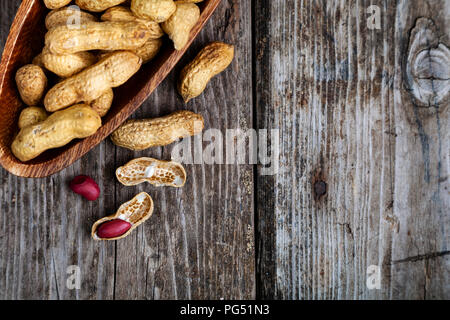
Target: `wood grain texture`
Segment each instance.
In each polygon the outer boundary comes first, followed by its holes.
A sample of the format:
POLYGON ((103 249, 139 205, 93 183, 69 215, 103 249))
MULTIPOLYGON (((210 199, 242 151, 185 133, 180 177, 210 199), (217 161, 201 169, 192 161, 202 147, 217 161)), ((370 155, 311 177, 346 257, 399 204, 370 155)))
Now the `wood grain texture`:
POLYGON ((39 178, 48 176, 59 171, 73 163, 107 137, 136 110, 165 78, 177 63, 213 13, 222 0, 207 0, 200 4, 201 12, 200 17, 192 29, 186 46, 180 50, 175 50, 170 41, 165 41, 158 55, 150 64, 146 64, 130 79, 123 85, 115 89, 115 98, 108 115, 103 118, 103 125, 95 134, 87 138, 76 140, 61 148, 49 150, 38 157, 25 163, 18 160, 12 153, 9 147, 17 128, 16 124, 22 107, 22 103, 17 92, 14 77, 17 69, 29 62, 40 53, 44 44, 44 37, 46 29, 44 21, 47 10, 41 0, 24 0, 11 27, 10 34, 4 48, 0 69, 0 103, 9 109, 0 120, 0 164, 10 172, 18 176, 39 178))
MULTIPOLYGON (((115 181, 114 170, 138 155, 170 160, 172 146, 137 152, 117 148, 107 139, 73 165, 50 178, 30 180, 15 177, 0 168, 0 299, 201 299, 205 298, 356 299, 449 299, 450 262, 448 228, 449 224, 449 128, 448 101, 425 107, 418 104, 405 80, 410 34, 420 16, 433 19, 440 42, 449 47, 449 1, 316 0, 274 1, 225 0, 177 67, 135 114, 134 118, 155 117, 183 109, 201 113, 206 118, 206 127, 219 129, 242 128, 280 129, 280 172, 276 175, 262 175, 261 167, 224 165, 186 165, 188 180, 184 189, 158 188, 147 185, 126 188, 115 181), (236 45, 236 58, 228 70, 214 79, 202 96, 185 105, 175 91, 176 76, 208 41, 221 40, 236 45), (99 218, 114 213, 118 206, 142 190, 148 192, 156 202, 154 216, 125 240, 111 243, 92 242, 89 236, 90 226, 99 218), (99 182, 104 195, 95 203, 86 203, 70 192, 66 184, 79 173, 89 174, 99 182), (66 267, 79 264, 82 275, 82 290, 67 290, 66 267), (367 269, 371 265, 381 266, 381 289, 369 290, 366 285, 367 269), (367 28, 367 7, 377 5, 381 11, 381 28, 373 30, 367 28)), ((1 1, 0 40, 3 45, 18 3, 1 1)))
POLYGON ((449 1, 292 1, 260 1, 255 10, 255 53, 257 126, 261 128, 279 128, 281 132, 280 174, 273 176, 257 175, 257 233, 258 296, 263 298, 308 299, 445 299, 450 298, 449 211, 449 125, 448 102, 421 108, 412 99, 404 82, 404 75, 410 32, 419 16, 433 19, 439 34, 440 41, 449 46, 449 1), (367 269, 371 264, 381 267, 381 288, 370 290, 366 285, 367 269), (381 28, 370 30, 366 21, 372 16, 371 4, 380 8, 381 28))
MULTIPOLYGON (((255 297, 253 234, 253 215, 252 166, 200 165, 187 165, 188 182, 183 189, 157 188, 149 185, 126 187, 119 184, 114 175, 115 169, 137 156, 150 156, 170 160, 172 146, 136 153, 115 147, 108 138, 68 168, 48 178, 38 179, 17 178, 0 168, 0 299, 178 299, 182 298, 203 299, 207 298, 246 299, 255 297), (155 212, 151 219, 134 231, 127 239, 116 242, 94 242, 90 237, 91 226, 98 219, 115 212, 121 203, 129 200, 140 191, 147 191, 155 201, 155 212), (68 183, 75 175, 86 174, 98 181, 103 194, 97 202, 87 203, 69 190, 68 183), (67 266, 76 265, 81 269, 81 290, 67 289, 67 266)), ((181 62, 133 117, 163 116, 177 110, 186 109, 200 113, 205 117, 207 126, 222 130, 252 123, 251 38, 250 1, 224 1, 181 62), (237 52, 236 59, 226 72, 215 78, 202 96, 185 105, 176 91, 176 78, 183 67, 208 41, 220 40, 235 44, 237 52)), ((20 3, 12 1, 1 1, 0 38, 2 49, 12 21, 20 3)))

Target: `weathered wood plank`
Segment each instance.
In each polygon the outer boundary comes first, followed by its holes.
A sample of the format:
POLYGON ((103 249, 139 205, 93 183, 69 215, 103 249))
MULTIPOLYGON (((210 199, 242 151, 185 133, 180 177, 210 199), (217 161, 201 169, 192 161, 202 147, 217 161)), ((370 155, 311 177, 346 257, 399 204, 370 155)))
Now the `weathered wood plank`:
POLYGON ((448 45, 448 25, 449 5, 447 1, 264 1, 255 9, 256 101, 258 128, 280 128, 280 174, 273 176, 257 175, 258 197, 257 213, 259 241, 257 251, 259 296, 265 298, 315 299, 408 298, 449 298, 449 282, 448 227, 449 223, 448 164, 448 102, 425 110, 413 103, 403 81, 410 32, 417 18, 423 16, 433 19, 440 33, 440 41, 448 45), (381 288, 372 290, 366 286, 367 270, 372 265, 381 267, 381 288), (381 26, 372 30, 368 26, 368 20, 373 14, 371 5, 380 10, 381 26), (270 200, 268 207, 262 204, 265 198, 270 200))
MULTIPOLYGON (((172 146, 138 153, 117 149, 108 139, 69 168, 47 179, 28 180, 15 177, 0 168, 0 274, 0 299, 161 299, 190 298, 195 299, 212 298, 241 299, 254 297, 255 286, 254 275, 252 166, 200 165, 186 165, 189 178, 185 188, 178 190, 167 188, 158 189, 147 185, 134 188, 120 186, 114 176, 115 169, 135 156, 152 156, 164 159, 170 159, 172 146), (154 199, 156 210, 152 219, 127 239, 119 242, 93 242, 90 237, 90 227, 94 221, 115 211, 122 204, 140 191, 148 191, 154 199), (98 181, 103 194, 98 202, 88 204, 68 189, 68 182, 77 174, 88 174, 98 181), (81 290, 67 289, 67 266, 78 265, 81 271, 81 290)), ((207 128, 217 128, 225 133, 225 128, 235 128, 244 123, 252 124, 251 38, 250 1, 225 1, 179 66, 136 114, 135 117, 159 116, 184 108, 204 114, 207 128), (212 40, 222 40, 236 45, 236 59, 228 71, 217 78, 201 97, 184 106, 175 89, 176 78, 182 66, 192 59, 202 46, 212 40)), ((2 1, 0 37, 2 49, 19 3, 2 1)))
MULTIPOLYGON (((51 177, 44 179, 26 179, 13 176, 2 168, 0 168, 0 290, 0 299, 113 299, 114 257, 114 244, 98 244, 91 241, 89 231, 91 225, 97 217, 99 212, 106 212, 114 209, 114 203, 103 200, 115 196, 113 191, 114 185, 104 184, 103 181, 112 181, 114 175, 105 164, 113 161, 113 148, 103 144, 69 168, 51 177), (98 181, 105 196, 95 203, 83 201, 69 190, 68 183, 74 176, 84 172, 92 176, 98 181), (67 272, 70 265, 80 267, 81 290, 69 289, 66 284, 69 276, 67 272)), ((0 51, 2 51, 11 23, 21 2, 2 1, 0 12, 0 51)))
MULTIPOLYGON (((248 191, 247 180, 252 185, 253 169, 251 165, 185 165, 189 177, 186 186, 181 189, 157 188, 147 185, 131 188, 118 186, 117 199, 125 201, 140 191, 147 191, 154 199, 156 207, 152 220, 132 236, 117 244, 117 274, 121 276, 116 279, 116 298, 159 299, 252 299, 255 291, 253 237, 253 191, 248 191)), ((202 114, 205 119, 205 129, 219 129, 225 137, 225 130, 238 128, 243 124, 252 125, 251 17, 248 13, 251 9, 251 1, 224 0, 205 28, 175 70, 140 109, 134 117, 141 118, 165 115, 177 110, 187 109, 202 114), (176 91, 175 85, 181 68, 191 60, 205 44, 218 40, 236 45, 236 58, 227 70, 212 81, 203 95, 185 105, 176 91)), ((149 156, 167 160, 171 158, 173 146, 140 152, 131 152, 121 149, 117 151, 117 164, 122 164, 138 156, 149 156)))

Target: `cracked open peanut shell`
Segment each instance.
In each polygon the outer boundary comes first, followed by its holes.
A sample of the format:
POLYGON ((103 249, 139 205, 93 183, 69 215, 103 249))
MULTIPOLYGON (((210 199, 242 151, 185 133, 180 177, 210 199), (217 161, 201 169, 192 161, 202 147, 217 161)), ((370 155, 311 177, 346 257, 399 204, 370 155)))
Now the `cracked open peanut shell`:
POLYGON ((118 240, 126 237, 136 228, 147 220, 153 215, 154 205, 152 198, 147 193, 143 192, 135 196, 134 198, 120 206, 116 213, 110 216, 102 218, 93 224, 91 233, 93 240, 118 240), (102 234, 108 234, 108 238, 98 234, 101 229, 106 230, 102 234))
POLYGON ((163 161, 151 158, 147 158, 138 158, 131 161, 116 170, 116 176, 120 183, 127 186, 132 186, 147 182, 156 186, 170 186, 179 188, 185 185, 186 179, 186 172, 182 165, 176 162, 170 161, 163 161))

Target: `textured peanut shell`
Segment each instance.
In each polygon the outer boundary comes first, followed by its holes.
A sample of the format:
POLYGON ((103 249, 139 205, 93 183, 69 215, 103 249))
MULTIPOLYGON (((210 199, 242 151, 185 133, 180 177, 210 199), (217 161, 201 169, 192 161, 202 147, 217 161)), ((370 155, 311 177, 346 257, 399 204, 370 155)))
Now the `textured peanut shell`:
POLYGON ((110 21, 115 22, 113 21, 126 22, 137 22, 142 23, 146 25, 148 29, 150 34, 149 39, 154 39, 161 38, 164 34, 163 30, 157 22, 149 20, 137 18, 129 9, 121 6, 117 6, 109 9, 101 16, 101 21, 110 21))
POLYGON ((53 10, 46 16, 45 23, 47 30, 49 30, 61 26, 70 25, 74 27, 78 24, 85 24, 91 22, 96 22, 97 18, 91 14, 72 7, 66 7, 55 10, 53 10))
POLYGON ((176 6, 173 0, 132 0, 131 6, 131 10, 137 17, 141 18, 155 21, 159 23, 166 21, 176 10, 176 6))
POLYGON ((69 26, 60 26, 52 29, 45 35, 45 44, 52 53, 57 54, 67 54, 92 50, 108 50, 112 51, 121 50, 133 50, 138 48, 145 44, 150 37, 150 33, 145 24, 133 22, 92 22, 82 25, 78 28, 73 28, 69 26))
POLYGON ((219 42, 212 42, 202 49, 193 61, 184 68, 181 73, 178 85, 178 90, 186 103, 190 100, 200 95, 205 89, 211 78, 223 71, 230 65, 234 57, 234 46, 219 42))
POLYGON ((146 63, 152 60, 159 52, 161 48, 163 43, 162 39, 152 39, 145 42, 147 43, 143 46, 135 50, 133 50, 134 53, 140 57, 143 61, 143 63, 146 63))
POLYGON ((109 89, 98 98, 88 103, 94 111, 96 111, 99 116, 103 117, 107 114, 111 107, 113 100, 114 96, 113 89, 109 89))
POLYGON ((45 121, 21 129, 19 133, 14 140, 11 147, 13 154, 20 160, 24 162, 32 159, 38 156, 45 151, 51 149, 60 147, 65 145, 76 138, 84 138, 94 134, 101 127, 101 119, 96 112, 86 105, 77 105, 50 115, 45 121))
POLYGON ((197 22, 200 16, 200 9, 196 4, 192 3, 177 3, 176 6, 177 8, 175 12, 169 19, 162 23, 162 27, 164 31, 168 34, 169 38, 173 41, 175 49, 179 50, 183 49, 186 45, 189 39, 190 32, 197 22))
POLYGON ((75 2, 81 9, 93 12, 101 12, 107 10, 107 9, 123 3, 127 1, 128 0, 76 0, 75 2))
POLYGON ((54 54, 50 52, 47 48, 44 48, 42 54, 42 61, 46 69, 54 73, 60 77, 66 78, 78 73, 84 69, 94 64, 97 60, 96 56, 89 52, 80 52, 71 54, 61 55, 54 54))
POLYGON ((107 240, 109 241, 122 239, 128 236, 132 231, 151 217, 153 213, 154 208, 154 204, 152 198, 147 193, 143 192, 137 195, 131 200, 121 205, 115 214, 105 217, 95 222, 92 227, 91 235, 94 240, 107 240), (116 219, 120 219, 129 222, 132 226, 126 233, 118 237, 112 238, 99 238, 97 235, 97 230, 101 224, 116 219))
POLYGON ((45 67, 42 60, 42 53, 41 53, 35 57, 32 61, 32 64, 38 66, 44 70, 42 71, 46 71, 44 69, 45 67))
POLYGON ((118 51, 108 55, 97 63, 81 72, 59 83, 49 90, 44 100, 45 109, 51 112, 59 110, 79 102, 85 102, 92 101, 98 98, 109 89, 117 87, 124 83, 139 70, 142 63, 142 59, 133 53, 128 51, 118 51))
POLYGON ((46 76, 42 68, 36 65, 30 64, 22 67, 17 71, 15 79, 21 97, 24 103, 29 106, 33 106, 38 105, 41 101, 47 87, 48 81, 46 76))
MULTIPOLYGON (((146 42, 143 46, 135 50, 129 50, 141 58, 143 62, 143 64, 147 63, 153 59, 159 52, 162 46, 163 42, 161 38, 157 38, 159 39, 151 39, 146 42)), ((115 51, 101 51, 96 58, 101 59, 108 56, 115 51)))
POLYGON ((170 186, 178 188, 183 187, 186 181, 186 172, 182 165, 176 162, 170 161, 163 161, 151 158, 145 158, 134 159, 116 170, 116 176, 119 182, 126 186, 134 186, 142 183, 147 182, 155 186, 170 186))
POLYGON ((23 110, 22 111, 19 117, 18 125, 19 129, 22 129, 29 126, 34 125, 47 119, 48 118, 48 114, 44 109, 40 107, 36 107, 32 106, 33 107, 28 107, 23 110))
POLYGON ((111 136, 112 141, 115 145, 137 151, 147 149, 153 147, 165 146, 170 144, 181 138, 192 136, 201 132, 204 127, 204 120, 202 116, 189 111, 180 111, 164 117, 153 119, 130 120, 118 128, 111 136))
POLYGON ((65 6, 71 2, 71 0, 44 0, 44 3, 48 9, 57 9, 65 6))
POLYGON ((199 3, 205 0, 175 0, 176 5, 177 4, 182 3, 199 3))

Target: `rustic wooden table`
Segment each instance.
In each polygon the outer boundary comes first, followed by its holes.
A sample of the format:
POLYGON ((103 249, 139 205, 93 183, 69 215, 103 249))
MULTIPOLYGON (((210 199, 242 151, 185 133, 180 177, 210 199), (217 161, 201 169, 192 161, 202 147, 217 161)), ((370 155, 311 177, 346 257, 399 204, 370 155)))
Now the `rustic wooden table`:
MULTIPOLYGON (((238 299, 261 298, 299 299, 450 299, 449 178, 449 130, 448 96, 424 108, 421 83, 433 83, 449 87, 449 78, 436 75, 448 72, 448 61, 450 3, 446 1, 397 1, 223 0, 219 9, 177 67, 134 116, 139 118, 163 115, 184 108, 200 113, 205 117, 207 128, 215 128, 225 133, 227 129, 279 129, 279 173, 265 176, 262 165, 186 165, 189 181, 184 189, 160 189, 147 185, 131 188, 120 185, 114 177, 115 168, 138 155, 170 159, 172 147, 133 152, 116 148, 108 139, 69 168, 49 178, 37 180, 18 178, 0 168, 0 299, 238 299), (231 67, 215 79, 203 95, 184 106, 173 86, 180 69, 206 42, 219 39, 236 45, 236 57, 231 67), (152 219, 126 239, 116 242, 93 242, 89 233, 92 222, 112 212, 139 191, 148 191, 154 199, 157 208, 152 219), (407 71, 411 39, 419 17, 428 18, 428 30, 419 39, 437 39, 444 57, 408 79, 407 71), (94 204, 83 201, 68 189, 68 182, 77 174, 87 174, 99 181, 103 196, 94 204), (72 289, 67 283, 72 271, 71 266, 80 267, 81 289, 72 289)), ((0 0, 0 41, 2 48, 20 1, 0 0)), ((428 48, 428 62, 435 51, 428 48)), ((277 151, 273 140, 272 151, 277 151)))

